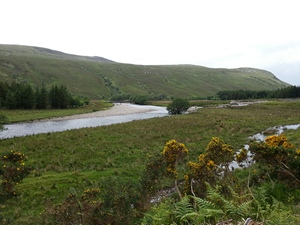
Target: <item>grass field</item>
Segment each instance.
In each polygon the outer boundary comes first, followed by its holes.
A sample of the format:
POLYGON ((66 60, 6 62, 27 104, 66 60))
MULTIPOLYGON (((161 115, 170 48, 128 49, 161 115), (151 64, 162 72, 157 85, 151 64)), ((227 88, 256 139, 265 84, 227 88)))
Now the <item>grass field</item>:
MULTIPOLYGON (((4 140, 0 140, 0 152, 11 150, 20 151, 28 156, 27 164, 33 166, 34 170, 17 188, 20 194, 17 198, 8 199, 0 202, 0 218, 9 222, 6 224, 41 224, 43 211, 47 205, 58 203, 67 196, 71 188, 81 191, 88 188, 97 186, 103 179, 115 177, 135 183, 139 179, 149 155, 159 154, 168 140, 175 139, 185 144, 189 151, 189 159, 195 159, 205 148, 212 137, 216 136, 231 144, 237 150, 248 141, 249 136, 276 125, 283 125, 300 123, 299 111, 300 107, 300 101, 293 101, 287 102, 275 101, 261 104, 256 104, 245 107, 233 108, 204 108, 197 113, 159 118, 114 125, 55 133, 38 135, 4 140)), ((300 146, 299 134, 300 129, 293 131, 286 131, 287 136, 291 143, 300 146)))

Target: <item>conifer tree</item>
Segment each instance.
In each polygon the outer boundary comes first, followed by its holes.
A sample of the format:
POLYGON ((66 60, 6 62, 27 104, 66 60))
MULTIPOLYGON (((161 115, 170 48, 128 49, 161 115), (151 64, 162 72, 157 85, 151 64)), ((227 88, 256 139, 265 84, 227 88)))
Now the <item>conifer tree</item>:
POLYGON ((36 106, 37 109, 46 109, 48 105, 48 93, 46 88, 43 84, 41 88, 37 87, 36 88, 35 94, 36 106))

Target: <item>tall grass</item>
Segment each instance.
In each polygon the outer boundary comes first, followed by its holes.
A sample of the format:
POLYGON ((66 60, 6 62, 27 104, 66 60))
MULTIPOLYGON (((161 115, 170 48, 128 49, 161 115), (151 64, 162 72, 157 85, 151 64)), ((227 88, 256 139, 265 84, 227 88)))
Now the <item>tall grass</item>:
MULTIPOLYGON (((70 187, 79 190, 89 187, 97 186, 102 179, 110 177, 137 182, 143 170, 148 156, 154 154, 159 154, 168 140, 174 139, 185 144, 189 151, 189 157, 193 160, 203 151, 212 137, 216 136, 224 140, 238 150, 242 145, 247 143, 247 137, 273 126, 299 123, 300 102, 273 102, 265 104, 257 104, 239 108, 222 108, 218 109, 208 108, 201 109, 198 113, 137 121, 94 128, 87 128, 62 132, 37 135, 4 140, 0 140, 0 152, 11 149, 20 151, 28 156, 28 163, 34 167, 32 174, 17 187, 21 195, 17 198, 0 202, 1 211, 0 218, 9 220, 9 224, 39 224, 41 220, 41 214, 46 205, 60 202, 69 193, 70 187)), ((288 137, 296 138, 292 131, 288 131, 288 137)))

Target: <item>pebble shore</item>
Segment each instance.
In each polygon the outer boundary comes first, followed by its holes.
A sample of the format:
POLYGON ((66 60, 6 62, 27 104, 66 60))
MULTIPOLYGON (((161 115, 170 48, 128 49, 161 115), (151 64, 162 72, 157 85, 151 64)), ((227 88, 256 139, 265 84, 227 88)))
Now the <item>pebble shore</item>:
POLYGON ((152 111, 152 109, 142 108, 136 106, 131 104, 123 103, 120 103, 116 104, 112 107, 106 110, 102 110, 90 113, 81 114, 69 116, 53 118, 46 120, 56 121, 69 120, 73 119, 90 118, 101 117, 110 116, 125 115, 137 113, 143 113, 147 112, 152 111))

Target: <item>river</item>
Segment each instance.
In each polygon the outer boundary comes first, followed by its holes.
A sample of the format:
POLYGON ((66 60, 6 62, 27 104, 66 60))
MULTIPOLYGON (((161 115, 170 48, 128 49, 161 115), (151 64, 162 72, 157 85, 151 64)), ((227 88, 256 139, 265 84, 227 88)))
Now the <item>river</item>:
MULTIPOLYGON (((266 138, 271 135, 278 135, 282 134, 285 130, 293 130, 300 129, 300 124, 294 124, 290 125, 280 126, 271 127, 262 132, 256 134, 249 137, 249 140, 253 140, 259 142, 265 141, 266 138)), ((237 168, 241 168, 236 161, 234 161, 230 164, 230 168, 236 169, 237 168)), ((248 152, 248 156, 249 160, 247 161, 251 161, 251 154, 252 153, 248 152)), ((249 145, 245 143, 244 148, 248 150, 249 149, 249 145)), ((243 167, 247 167, 249 165, 246 163, 242 163, 243 167)))
MULTIPOLYGON (((37 121, 5 125, 5 130, 2 132, 0 132, 0 139, 4 139, 38 134, 54 132, 59 132, 73 129, 77 129, 91 127, 95 127, 109 125, 128 122, 136 120, 140 120, 167 116, 168 112, 165 107, 161 107, 148 105, 142 106, 143 105, 125 104, 121 104, 127 108, 121 108, 121 112, 116 113, 115 108, 99 112, 104 114, 96 118, 93 113, 89 114, 94 117, 83 118, 69 119, 70 117, 57 118, 48 120, 37 121), (141 111, 137 113, 136 109, 140 109, 141 111), (136 113, 130 113, 130 111, 134 112, 136 113)), ((300 126, 300 124, 293 124, 295 125, 280 126, 272 127, 266 130, 273 130, 275 134, 279 134, 288 129, 298 129, 300 126)), ((258 141, 263 141, 265 138, 264 132, 253 135, 249 139, 255 139, 258 141)), ((245 147, 248 148, 247 144, 245 147)))
MULTIPOLYGON (((142 109, 141 112, 137 113, 122 114, 120 111, 120 115, 104 116, 87 118, 67 119, 62 118, 58 119, 38 121, 20 123, 5 125, 5 130, 2 132, 0 132, 0 139, 5 139, 23 136, 54 132, 59 132, 73 129, 77 129, 91 127, 95 127, 115 124, 128 122, 136 120, 150 119, 151 118, 167 116, 168 112, 165 107, 152 106, 148 105, 144 106, 129 104, 125 104, 129 107, 139 108, 142 109)), ((105 110, 106 114, 109 114, 109 110, 105 110)))

